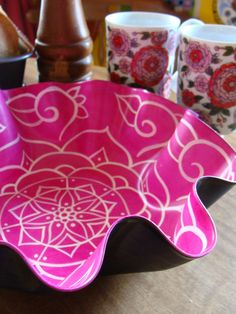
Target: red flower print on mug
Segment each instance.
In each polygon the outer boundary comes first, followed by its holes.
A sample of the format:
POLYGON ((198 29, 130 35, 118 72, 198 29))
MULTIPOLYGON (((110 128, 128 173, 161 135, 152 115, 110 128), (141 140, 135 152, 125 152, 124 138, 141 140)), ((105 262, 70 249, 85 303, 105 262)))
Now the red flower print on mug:
POLYGON ((119 64, 119 68, 121 72, 121 73, 126 74, 130 73, 131 67, 131 63, 129 59, 127 58, 122 58, 121 60, 120 58, 119 64))
POLYGON ((109 39, 110 48, 113 53, 119 56, 123 56, 127 54, 130 48, 130 38, 128 34, 123 30, 115 29, 113 29, 110 34, 109 39))
POLYGON ((111 81, 116 83, 120 83, 120 77, 116 72, 112 72, 111 74, 110 72, 110 77, 111 81))
POLYGON ((203 72, 208 68, 211 63, 212 55, 210 51, 207 46, 203 44, 199 44, 198 42, 190 42, 190 43, 187 49, 184 53, 185 60, 187 65, 191 68, 192 71, 197 72, 203 72))
POLYGON ((192 107, 194 105, 195 101, 195 97, 194 92, 193 94, 190 90, 186 89, 184 91, 183 89, 182 96, 182 100, 185 106, 186 105, 188 107, 192 107))
POLYGON ((157 32, 151 32, 151 41, 153 45, 163 45, 167 40, 168 36, 168 32, 166 31, 159 31, 157 32))
POLYGON ((232 107, 236 105, 236 63, 229 63, 223 65, 216 70, 213 74, 210 80, 209 85, 209 89, 208 94, 211 99, 212 104, 213 104, 218 107, 223 108, 228 108, 232 107))
POLYGON ((201 93, 203 93, 207 92, 208 88, 208 78, 203 74, 202 76, 201 74, 197 76, 195 80, 195 84, 194 84, 197 91, 201 93))
POLYGON ((131 68, 132 75, 137 83, 147 87, 153 86, 159 83, 162 79, 166 72, 168 65, 168 53, 166 49, 162 47, 154 46, 150 45, 142 48, 135 54, 132 61, 131 68))

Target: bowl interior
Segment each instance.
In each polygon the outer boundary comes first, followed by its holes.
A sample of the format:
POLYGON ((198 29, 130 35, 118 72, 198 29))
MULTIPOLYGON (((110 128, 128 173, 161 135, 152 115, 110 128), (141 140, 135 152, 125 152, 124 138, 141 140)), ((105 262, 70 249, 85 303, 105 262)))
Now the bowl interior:
POLYGON ((1 243, 9 246, 19 253, 42 281, 55 288, 63 290, 75 290, 87 285, 97 274, 101 266, 109 235, 116 224, 127 217, 140 217, 150 222, 179 253, 192 257, 199 257, 209 252, 214 246, 216 239, 214 223, 197 196, 195 187, 198 179, 204 176, 215 176, 227 180, 235 181, 235 152, 222 138, 190 112, 171 102, 147 92, 101 81, 91 81, 82 83, 70 84, 42 83, 26 87, 1 92, 0 136, 1 208, 1 243))

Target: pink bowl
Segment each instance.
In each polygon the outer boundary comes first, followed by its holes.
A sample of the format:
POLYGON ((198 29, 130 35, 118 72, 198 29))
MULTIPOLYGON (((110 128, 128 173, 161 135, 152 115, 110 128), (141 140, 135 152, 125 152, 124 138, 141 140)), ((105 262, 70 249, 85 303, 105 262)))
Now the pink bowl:
POLYGON ((236 182, 236 152, 224 140, 193 113, 167 100, 147 92, 103 81, 92 81, 69 84, 43 83, 1 92, 0 125, 1 218, 0 223, 1 231, 0 235, 1 247, 6 252, 16 252, 42 282, 55 289, 71 291, 80 289, 91 283, 100 272, 108 273, 168 268, 209 253, 216 244, 216 228, 206 208, 236 182))

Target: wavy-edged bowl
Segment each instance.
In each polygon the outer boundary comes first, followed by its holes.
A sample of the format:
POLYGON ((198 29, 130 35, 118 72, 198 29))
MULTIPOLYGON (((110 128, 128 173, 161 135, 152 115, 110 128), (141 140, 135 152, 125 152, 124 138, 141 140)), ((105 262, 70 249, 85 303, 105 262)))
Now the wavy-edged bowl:
POLYGON ((236 152, 230 145, 192 112, 151 93, 104 81, 89 81, 74 84, 42 83, 0 92, 0 189, 0 221, 1 261, 0 282, 2 286, 14 286, 32 290, 45 285, 61 291, 79 290, 91 283, 99 273, 108 274, 120 272, 155 270, 169 268, 205 255, 213 249, 216 243, 216 227, 206 208, 236 183, 236 152))

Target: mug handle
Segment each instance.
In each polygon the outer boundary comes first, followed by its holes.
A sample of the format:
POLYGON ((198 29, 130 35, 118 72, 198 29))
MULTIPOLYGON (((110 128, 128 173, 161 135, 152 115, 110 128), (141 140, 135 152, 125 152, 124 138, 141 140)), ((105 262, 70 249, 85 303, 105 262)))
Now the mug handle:
POLYGON ((188 25, 192 25, 196 24, 200 25, 204 25, 205 23, 199 19, 193 18, 191 18, 183 22, 180 26, 178 30, 180 31, 182 28, 188 25))
POLYGON ((206 24, 202 21, 198 19, 194 18, 191 18, 187 20, 182 23, 179 27, 177 33, 177 47, 179 44, 179 40, 181 31, 185 26, 192 25, 202 25, 206 24))
MULTIPOLYGON (((198 19, 194 18, 190 18, 182 23, 179 28, 177 32, 177 46, 179 46, 179 40, 181 31, 185 26, 192 25, 202 25, 206 24, 202 21, 198 19)), ((178 71, 177 71, 172 75, 171 84, 171 91, 175 93, 176 95, 177 91, 177 87, 178 71)))

